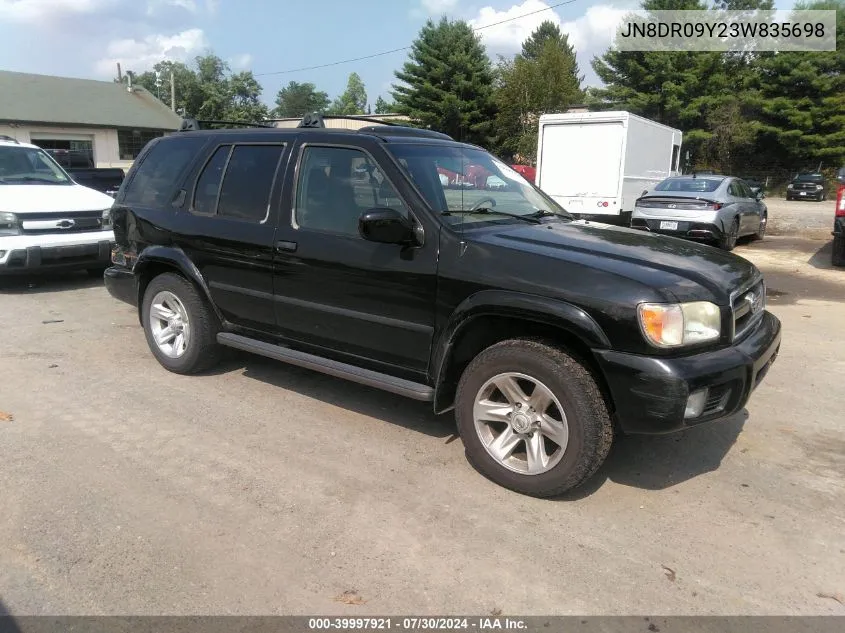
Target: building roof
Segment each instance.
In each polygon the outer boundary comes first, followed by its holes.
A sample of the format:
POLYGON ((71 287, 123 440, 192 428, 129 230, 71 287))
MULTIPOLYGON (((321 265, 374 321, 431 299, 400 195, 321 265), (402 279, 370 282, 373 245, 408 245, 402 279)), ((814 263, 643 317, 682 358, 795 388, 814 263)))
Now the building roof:
POLYGON ((153 95, 139 86, 134 86, 130 92, 126 85, 112 82, 3 71, 0 71, 0 121, 92 126, 113 128, 118 127, 173 130, 178 129, 182 118, 173 112, 153 95))

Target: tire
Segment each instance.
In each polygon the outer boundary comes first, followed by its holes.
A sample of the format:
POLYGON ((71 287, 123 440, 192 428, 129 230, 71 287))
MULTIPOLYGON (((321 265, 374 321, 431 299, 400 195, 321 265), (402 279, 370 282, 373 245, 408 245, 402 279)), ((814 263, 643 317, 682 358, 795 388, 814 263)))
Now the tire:
POLYGON ((219 322, 195 286, 183 277, 174 273, 164 273, 154 278, 146 288, 142 305, 142 321, 148 345, 159 363, 169 371, 180 374, 194 374, 210 368, 218 362, 221 356, 221 350, 215 339, 219 328, 219 322), (176 334, 172 337, 165 335, 162 345, 155 339, 168 329, 172 329, 167 334, 181 333, 182 339, 176 334), (155 315, 151 315, 154 303, 157 307, 155 315), (167 315, 173 315, 168 326, 167 315))
POLYGON ((840 235, 838 236, 834 236, 832 247, 832 265, 839 267, 845 266, 845 236, 840 235))
POLYGON ((753 239, 759 241, 764 240, 767 224, 767 213, 764 213, 761 217, 760 224, 757 232, 753 235, 753 239))
POLYGON ((456 397, 455 416, 468 461, 480 473, 497 484, 519 493, 542 498, 556 496, 580 486, 594 474, 606 459, 613 439, 613 428, 607 407, 596 381, 584 366, 564 351, 541 341, 529 339, 512 339, 495 344, 482 352, 468 365, 459 382, 456 397), (541 410, 547 413, 539 430, 531 430, 520 436, 514 431, 526 431, 525 422, 533 416, 535 426, 538 418, 529 411, 518 419, 514 415, 506 416, 503 411, 527 411, 508 404, 526 394, 530 381, 534 383, 529 396, 545 393, 549 404, 541 410), (510 451, 504 450, 501 459, 493 456, 495 441, 503 439, 507 434, 510 451), (506 398, 496 384, 516 384, 518 397, 506 398), (536 447, 538 441, 547 460, 529 459, 529 445, 536 447), (550 415, 558 423, 553 426, 546 422, 550 415), (535 473, 527 472, 532 462, 537 468, 535 473), (559 445, 552 436, 561 439, 559 445))
POLYGON ((730 252, 735 248, 739 234, 739 218, 735 218, 727 232, 720 238, 718 244, 720 249, 730 252))

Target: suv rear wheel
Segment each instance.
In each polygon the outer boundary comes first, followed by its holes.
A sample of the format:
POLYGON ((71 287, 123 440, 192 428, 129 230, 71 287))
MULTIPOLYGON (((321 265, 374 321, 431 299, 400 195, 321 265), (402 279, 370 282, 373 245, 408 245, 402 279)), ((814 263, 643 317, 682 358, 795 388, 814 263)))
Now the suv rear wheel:
POLYGON ((172 273, 164 273, 154 278, 146 288, 142 308, 142 319, 148 345, 159 363, 172 372, 183 374, 197 373, 215 365, 220 359, 220 348, 216 341, 218 326, 216 316, 212 313, 204 299, 193 284, 179 275, 172 273))
POLYGON ((468 366, 459 382, 456 399, 456 419, 468 459, 476 470, 498 484, 521 493, 539 497, 555 496, 583 484, 603 464, 611 445, 613 434, 609 413, 596 382, 585 367, 564 351, 542 342, 528 339, 515 339, 496 344, 480 353, 468 366))
POLYGON ((838 267, 845 266, 845 236, 842 235, 834 236, 832 247, 832 265, 838 267))

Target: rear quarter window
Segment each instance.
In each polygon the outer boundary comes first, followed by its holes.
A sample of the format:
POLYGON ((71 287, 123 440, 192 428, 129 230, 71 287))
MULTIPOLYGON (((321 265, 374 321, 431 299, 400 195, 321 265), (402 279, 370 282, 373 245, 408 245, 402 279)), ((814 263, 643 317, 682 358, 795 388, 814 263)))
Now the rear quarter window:
POLYGON ((156 143, 146 154, 138 165, 133 176, 127 184, 123 199, 123 204, 153 207, 162 207, 168 204, 179 179, 194 158, 198 155, 206 141, 205 137, 189 136, 171 137, 156 143))

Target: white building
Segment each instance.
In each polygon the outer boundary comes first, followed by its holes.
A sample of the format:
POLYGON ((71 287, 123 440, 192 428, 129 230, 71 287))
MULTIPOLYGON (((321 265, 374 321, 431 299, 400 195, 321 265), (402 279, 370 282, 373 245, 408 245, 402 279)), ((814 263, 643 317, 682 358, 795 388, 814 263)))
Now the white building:
POLYGON ((0 71, 0 134, 47 149, 65 149, 88 153, 96 167, 119 167, 127 169, 144 146, 151 139, 178 129, 182 119, 144 88, 111 82, 0 71))

